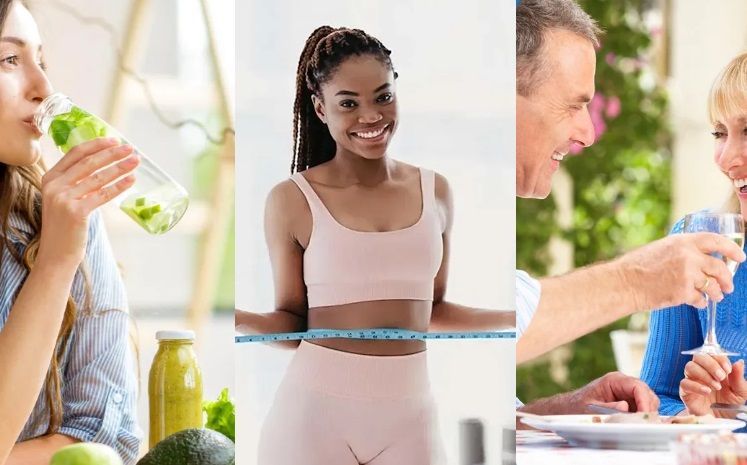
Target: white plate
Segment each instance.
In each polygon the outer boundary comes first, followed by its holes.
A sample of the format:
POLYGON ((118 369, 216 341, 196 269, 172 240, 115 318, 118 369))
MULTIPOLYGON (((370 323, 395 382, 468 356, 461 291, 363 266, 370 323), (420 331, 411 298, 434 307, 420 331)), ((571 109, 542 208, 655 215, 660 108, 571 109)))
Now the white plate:
POLYGON ((702 424, 654 424, 632 423, 593 423, 591 418, 596 417, 604 419, 606 415, 557 415, 540 418, 521 418, 521 422, 538 429, 550 431, 562 437, 575 446, 593 448, 607 448, 637 450, 668 450, 669 442, 677 440, 679 435, 685 433, 731 431, 744 427, 746 422, 740 420, 726 419, 715 419, 712 423, 702 424))

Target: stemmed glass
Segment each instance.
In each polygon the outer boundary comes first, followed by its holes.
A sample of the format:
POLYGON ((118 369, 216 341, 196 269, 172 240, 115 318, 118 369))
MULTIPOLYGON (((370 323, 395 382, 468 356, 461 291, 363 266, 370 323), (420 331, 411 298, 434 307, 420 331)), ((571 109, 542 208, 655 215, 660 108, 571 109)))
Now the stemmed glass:
MULTIPOLYGON (((688 233, 701 232, 710 232, 719 234, 733 241, 742 249, 744 242, 744 222, 741 215, 732 213, 694 213, 686 216, 684 222, 684 232, 688 233)), ((682 354, 739 355, 722 349, 717 340, 715 327, 716 321, 716 303, 704 292, 707 303, 707 330, 702 347, 684 351, 682 354)), ((724 260, 733 277, 739 264, 715 252, 714 257, 724 260)))

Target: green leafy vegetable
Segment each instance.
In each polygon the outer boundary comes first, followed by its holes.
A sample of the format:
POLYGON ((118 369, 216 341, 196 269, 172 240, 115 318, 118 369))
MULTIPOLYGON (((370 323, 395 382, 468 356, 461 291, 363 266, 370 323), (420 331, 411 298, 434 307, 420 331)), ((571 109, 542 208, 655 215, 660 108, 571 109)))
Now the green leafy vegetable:
POLYGON ((74 123, 61 119, 56 119, 51 122, 50 127, 50 134, 53 139, 55 144, 58 146, 64 145, 67 141, 70 133, 75 127, 74 123))
POLYGON ((228 396, 228 388, 224 388, 219 395, 217 400, 212 402, 208 401, 203 402, 203 410, 207 415, 207 419, 205 427, 219 432, 235 442, 235 406, 228 396))
POLYGON ((54 118, 50 125, 49 132, 55 143, 65 154, 76 145, 99 137, 103 137, 107 136, 107 128, 104 122, 77 106, 73 106, 70 112, 59 115, 54 118))

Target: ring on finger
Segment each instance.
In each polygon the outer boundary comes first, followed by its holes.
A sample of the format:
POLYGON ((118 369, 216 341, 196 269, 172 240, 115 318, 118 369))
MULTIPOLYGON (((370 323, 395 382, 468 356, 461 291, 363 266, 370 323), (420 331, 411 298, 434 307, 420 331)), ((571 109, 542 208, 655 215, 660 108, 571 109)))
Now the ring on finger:
POLYGON ((696 289, 701 292, 706 292, 706 291, 709 286, 711 282, 711 278, 710 276, 706 276, 705 282, 700 286, 696 286, 696 289))

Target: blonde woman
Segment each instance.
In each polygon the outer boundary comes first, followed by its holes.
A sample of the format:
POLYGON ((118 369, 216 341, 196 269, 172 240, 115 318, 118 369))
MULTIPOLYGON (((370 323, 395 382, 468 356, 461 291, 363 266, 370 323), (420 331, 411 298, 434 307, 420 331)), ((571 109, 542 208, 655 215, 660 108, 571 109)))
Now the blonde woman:
MULTIPOLYGON (((696 308, 685 305, 651 313, 650 337, 641 376, 661 398, 660 413, 673 416, 680 413, 723 415, 721 411, 713 411, 709 406, 714 402, 744 404, 747 399, 747 383, 744 378, 744 356, 747 351, 747 269, 743 264, 737 270, 734 280, 734 292, 725 296, 718 305, 717 324, 719 341, 725 348, 742 354, 729 360, 726 356, 695 355, 691 360, 690 355, 682 355, 681 351, 702 345, 706 327, 706 312, 698 312, 696 308)), ((732 200, 727 208, 747 218, 747 188, 743 181, 747 179, 747 53, 743 53, 732 60, 717 77, 710 92, 708 105, 714 140, 714 160, 733 188, 732 200)), ((682 232, 683 224, 682 219, 673 227, 673 233, 682 232)))

